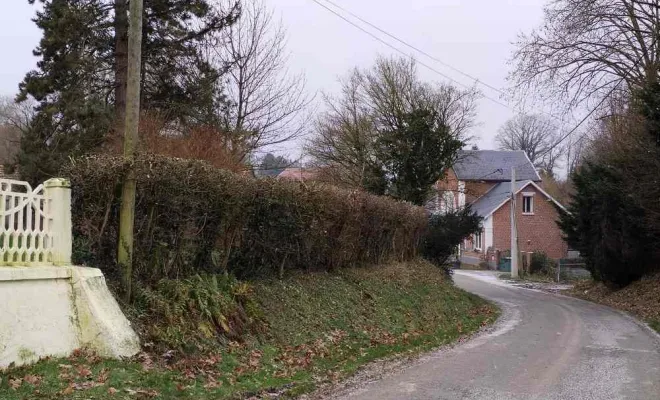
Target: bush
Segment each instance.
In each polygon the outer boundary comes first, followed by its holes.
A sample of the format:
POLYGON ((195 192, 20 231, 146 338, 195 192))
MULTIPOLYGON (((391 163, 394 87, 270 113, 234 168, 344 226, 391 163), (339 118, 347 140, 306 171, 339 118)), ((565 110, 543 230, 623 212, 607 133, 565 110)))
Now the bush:
POLYGON ((429 219, 428 231, 424 238, 422 249, 422 253, 423 257, 435 264, 440 266, 444 265, 447 259, 455 252, 456 248, 465 237, 480 230, 481 218, 473 212, 467 207, 461 210, 445 214, 434 214, 429 219))
POLYGON ((559 224, 570 246, 579 251, 586 261, 587 268, 595 279, 617 286, 623 286, 656 269, 657 259, 652 249, 657 241, 647 221, 645 211, 635 203, 635 197, 625 190, 626 182, 620 168, 611 164, 595 162, 588 162, 573 174, 575 190, 568 208, 569 213, 561 213, 559 224))
MULTIPOLYGON (((395 260, 407 260, 415 256, 427 224, 426 215, 422 208, 361 192, 342 190, 326 186, 268 179, 259 180, 215 168, 205 162, 154 156, 142 156, 135 161, 137 188, 135 219, 134 276, 141 282, 154 283, 164 278, 183 278, 202 273, 231 273, 240 278, 279 275, 290 269, 329 270, 395 260)), ((75 160, 63 169, 63 175, 71 179, 73 190, 72 204, 76 262, 102 268, 112 281, 120 273, 115 263, 117 247, 120 185, 128 164, 124 159, 110 156, 93 156, 75 160)))
POLYGON ((216 348, 219 341, 241 340, 244 336, 259 332, 264 328, 258 305, 254 302, 250 285, 225 275, 196 275, 186 279, 174 280, 162 280, 152 288, 139 288, 135 297, 135 307, 130 310, 140 313, 138 327, 144 340, 161 346, 172 347, 186 351, 196 351, 216 348))
POLYGON ((542 252, 534 252, 532 254, 529 268, 530 274, 539 274, 553 276, 556 270, 556 262, 552 259, 548 257, 546 253, 542 252))

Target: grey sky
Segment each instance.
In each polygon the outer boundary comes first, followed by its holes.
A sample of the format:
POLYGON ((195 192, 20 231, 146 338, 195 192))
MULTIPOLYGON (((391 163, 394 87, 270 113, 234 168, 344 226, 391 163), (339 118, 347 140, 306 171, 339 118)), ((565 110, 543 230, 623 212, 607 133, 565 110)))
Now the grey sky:
MULTIPOLYGON (((519 32, 527 32, 541 23, 543 0, 410 0, 404 2, 388 0, 333 1, 415 46, 495 87, 506 87, 507 62, 513 49, 511 43, 519 32)), ((366 67, 371 65, 378 54, 396 54, 393 50, 376 41, 309 0, 265 0, 281 18, 289 33, 290 67, 293 72, 305 72, 310 92, 323 91, 332 92, 338 89, 337 78, 356 66, 366 67)), ((26 72, 35 67, 36 60, 31 53, 40 38, 40 33, 31 20, 36 10, 24 0, 5 0, 0 18, 0 52, 6 56, 0 68, 0 94, 15 95, 18 84, 26 72)), ((478 113, 479 124, 472 133, 479 137, 478 144, 483 149, 494 147, 493 137, 501 124, 512 115, 511 111, 486 99, 481 99, 478 113)), ((385 38, 410 55, 467 85, 474 85, 473 81, 398 44, 389 38, 385 38)), ((419 70, 424 79, 440 81, 445 79, 421 66, 419 70)), ((498 93, 483 87, 483 93, 497 99, 498 93)))
MULTIPOLYGON (((389 0, 332 0, 336 3, 409 43, 455 67, 495 87, 506 87, 507 63, 513 49, 512 43, 519 32, 528 32, 541 23, 544 0, 411 0, 404 2, 389 0)), ((291 52, 291 69, 305 71, 309 90, 333 91, 338 89, 337 77, 346 73, 354 66, 370 66, 378 54, 399 54, 309 0, 267 0, 281 17, 289 33, 289 48, 291 52)), ((513 114, 510 110, 483 98, 478 109, 479 126, 472 133, 479 137, 478 144, 481 148, 493 148, 495 131, 513 114)), ((474 85, 473 81, 397 43, 389 38, 383 37, 401 50, 456 80, 468 85, 474 85)), ((419 71, 424 79, 441 81, 446 79, 419 65, 419 71)), ((497 99, 499 94, 489 89, 481 88, 484 94, 497 99)))

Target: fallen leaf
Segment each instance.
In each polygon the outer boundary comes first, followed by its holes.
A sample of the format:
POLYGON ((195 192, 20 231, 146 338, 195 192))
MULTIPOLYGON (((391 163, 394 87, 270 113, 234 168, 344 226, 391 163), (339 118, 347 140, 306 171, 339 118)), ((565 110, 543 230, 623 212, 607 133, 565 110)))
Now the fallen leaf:
POLYGON ((102 384, 106 382, 109 378, 109 369, 107 368, 103 368, 99 373, 96 379, 97 382, 102 384))
POLYGON ((38 386, 41 382, 42 381, 42 377, 37 375, 33 375, 27 374, 29 375, 25 375, 23 379, 25 382, 29 383, 34 386, 38 386))
POLYGON ((22 384, 22 379, 20 378, 17 378, 13 379, 9 379, 9 386, 14 390, 18 389, 22 384))
POLYGON ((118 390, 117 389, 113 387, 109 387, 107 391, 110 395, 112 395, 116 394, 118 390))
POLYGON ((60 392, 61 394, 65 395, 69 395, 73 393, 74 389, 73 385, 71 384, 68 386, 60 392))
POLYGON ((90 368, 86 365, 79 365, 76 369, 77 372, 80 378, 86 378, 92 375, 92 372, 90 368))
POLYGON ((139 389, 135 391, 137 392, 135 393, 145 395, 148 397, 155 397, 159 395, 159 393, 155 390, 151 389, 147 390, 143 389, 139 389))
POLYGON ((205 389, 213 389, 221 386, 222 384, 222 382, 217 381, 215 378, 211 377, 209 377, 207 382, 204 386, 205 389))

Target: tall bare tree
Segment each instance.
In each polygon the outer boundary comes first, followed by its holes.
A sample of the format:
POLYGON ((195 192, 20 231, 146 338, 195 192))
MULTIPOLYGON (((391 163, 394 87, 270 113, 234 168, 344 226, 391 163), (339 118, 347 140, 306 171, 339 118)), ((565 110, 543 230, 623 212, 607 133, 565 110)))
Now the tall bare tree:
POLYGON ((377 132, 371 109, 363 92, 365 83, 363 74, 357 68, 345 79, 341 81, 341 94, 336 97, 324 93, 323 98, 327 111, 320 115, 316 122, 316 136, 312 139, 308 148, 308 152, 318 166, 323 166, 325 178, 336 183, 341 183, 347 186, 364 188, 372 192, 383 194, 385 187, 382 170, 378 161, 374 157, 377 132))
POLYGON ((19 153, 22 137, 28 130, 32 119, 35 113, 34 108, 36 104, 32 98, 21 103, 17 103, 10 97, 0 97, 0 164, 5 164, 12 165, 17 162, 16 158, 19 153))
POLYGON ((500 129, 495 139, 500 149, 505 150, 523 150, 527 155, 536 168, 544 169, 547 172, 551 173, 557 167, 558 161, 564 154, 565 147, 555 145, 559 139, 558 129, 556 124, 550 119, 540 115, 536 115, 520 114, 507 121, 500 129))
POLYGON ((528 35, 524 35, 519 38, 514 56, 514 69, 510 76, 519 94, 527 93, 530 88, 543 88, 535 93, 563 101, 569 106, 574 106, 594 97, 601 97, 617 88, 632 89, 657 82, 660 69, 660 0, 552 0, 545 9, 545 18, 542 26, 528 35))
POLYGON ((26 132, 35 113, 36 102, 31 98, 19 103, 15 102, 13 98, 6 96, 0 97, 0 125, 10 126, 22 132, 26 132))
POLYGON ((588 138, 583 135, 571 135, 568 139, 565 147, 566 159, 566 164, 567 176, 570 178, 571 175, 577 168, 582 162, 583 158, 585 154, 585 150, 588 142, 588 138))
POLYGON ((310 101, 305 92, 306 81, 303 75, 290 73, 287 68, 288 56, 286 49, 286 32, 281 23, 274 20, 272 12, 260 0, 243 4, 240 19, 226 31, 221 42, 215 48, 215 59, 229 68, 226 83, 227 95, 231 105, 227 110, 225 117, 226 127, 235 133, 246 148, 246 154, 266 146, 282 143, 300 136, 303 132, 304 126, 302 115, 310 101))
POLYGON ((377 193, 385 192, 388 173, 380 157, 378 146, 383 143, 382 137, 388 133, 408 129, 411 115, 421 110, 428 112, 433 115, 434 127, 445 127, 451 137, 464 141, 475 120, 475 107, 478 94, 475 90, 461 90, 447 84, 431 84, 419 80, 414 61, 406 58, 379 58, 373 68, 364 70, 356 69, 341 81, 342 91, 338 97, 324 95, 326 111, 318 117, 316 134, 309 144, 308 151, 316 164, 324 167, 333 181, 352 187, 359 187, 377 193))

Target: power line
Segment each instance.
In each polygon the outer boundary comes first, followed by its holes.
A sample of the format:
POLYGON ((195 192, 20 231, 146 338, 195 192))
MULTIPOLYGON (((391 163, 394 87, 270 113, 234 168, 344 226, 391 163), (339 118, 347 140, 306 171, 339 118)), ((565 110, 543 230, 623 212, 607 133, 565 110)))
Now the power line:
MULTIPOLYGON (((540 154, 539 154, 538 158, 542 158, 557 147, 575 132, 605 103, 618 87, 622 83, 620 82, 616 84, 591 111, 575 126, 565 135, 556 142, 548 149, 540 154)), ((502 168, 498 168, 479 178, 476 180, 480 180, 489 176, 497 172, 503 172, 502 168)), ((516 166, 513 166, 513 168, 517 169, 527 164, 528 163, 523 163, 516 166)), ((583 133, 585 134, 580 135, 579 140, 583 139, 587 133, 583 133)))
POLYGON ((504 91, 485 82, 453 66, 409 43, 361 17, 331 0, 324 0, 324 1, 345 12, 365 24, 388 36, 389 37, 429 58, 462 75, 475 81, 475 82, 493 90, 503 95, 505 95, 504 91))
MULTIPOLYGON (((470 89, 471 87, 441 72, 429 65, 420 61, 414 57, 413 57, 369 31, 365 29, 339 13, 317 0, 311 0, 315 3, 356 28, 370 36, 374 39, 406 57, 410 57, 417 63, 423 66, 448 80, 466 88, 470 89)), ((497 104, 515 112, 510 106, 486 95, 481 95, 485 98, 497 104)))
MULTIPOLYGON (((394 35, 330 0, 324 0, 324 1, 345 12, 365 24, 410 48, 451 69, 467 77, 484 86, 503 94, 503 91, 493 86, 481 81, 477 78, 454 67, 394 35)), ((443 77, 463 87, 470 88, 469 86, 450 77, 427 64, 420 61, 414 57, 408 55, 401 50, 332 9, 318 0, 311 0, 315 3, 374 39, 399 53, 407 57, 411 57, 416 62, 443 77)), ((580 128, 605 102, 621 83, 621 80, 603 98, 598 105, 591 110, 580 122, 548 149, 538 156, 543 157, 553 150, 580 128)), ((483 94, 483 97, 518 114, 518 112, 508 105, 483 94)), ((558 120, 557 118, 545 112, 540 112, 554 119, 558 120)), ((497 169, 483 176, 486 177, 500 170, 497 169)), ((581 139, 587 134, 585 133, 579 137, 581 139)), ((514 167, 515 169, 527 163, 514 167)))

